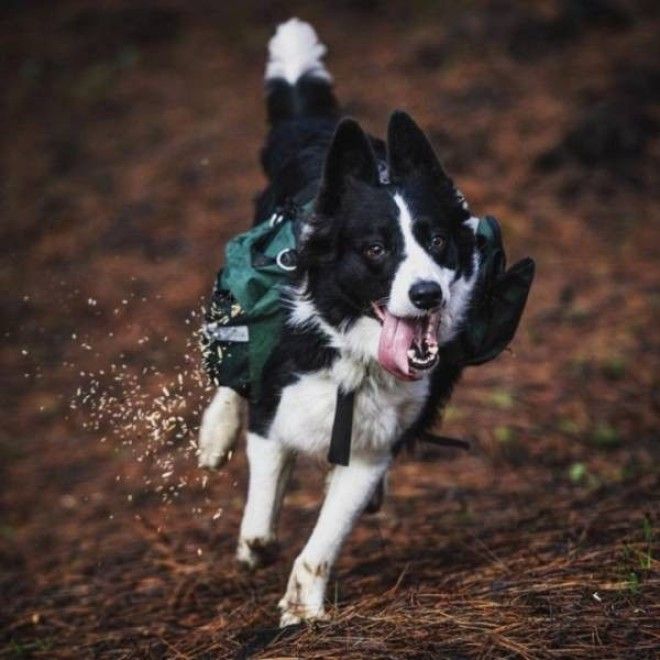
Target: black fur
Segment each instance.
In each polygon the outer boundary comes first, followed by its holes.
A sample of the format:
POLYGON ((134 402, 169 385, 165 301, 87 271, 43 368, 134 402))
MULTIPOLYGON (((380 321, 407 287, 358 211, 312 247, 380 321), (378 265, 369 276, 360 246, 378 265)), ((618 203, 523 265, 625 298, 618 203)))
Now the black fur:
POLYGON ((379 182, 378 164, 371 143, 357 123, 350 119, 345 119, 339 124, 327 156, 313 214, 303 231, 312 233, 300 242, 300 278, 306 278, 308 294, 323 317, 334 327, 347 327, 363 314, 371 314, 370 302, 387 296, 396 267, 400 260, 401 235, 397 223, 398 210, 389 192, 379 182), (393 247, 386 257, 377 263, 364 259, 364 250, 376 240, 393 247))
POLYGON ((337 356, 337 350, 328 347, 324 337, 312 328, 291 328, 282 334, 279 344, 269 359, 263 372, 260 397, 249 406, 249 429, 266 437, 268 428, 276 412, 282 390, 296 380, 296 374, 310 373, 330 366, 337 356))
MULTIPOLYGON (((371 310, 371 302, 387 297, 402 254, 403 238, 397 219, 400 214, 391 192, 398 191, 404 195, 415 218, 415 236, 423 244, 439 233, 446 239, 441 252, 431 254, 438 263, 457 269, 457 276, 472 273, 473 232, 462 223, 471 216, 453 182, 448 178, 426 137, 406 113, 394 112, 388 130, 389 155, 383 141, 366 135, 353 119, 338 120, 337 104, 328 81, 303 77, 295 87, 280 79, 268 82, 268 113, 272 128, 262 152, 262 164, 271 183, 256 201, 255 223, 267 219, 275 208, 315 199, 313 212, 301 228, 297 279, 325 321, 335 327, 345 329, 371 310), (387 248, 383 257, 375 260, 365 257, 365 250, 376 242, 387 248)), ((286 329, 264 370, 260 398, 250 408, 250 430, 266 436, 284 388, 303 374, 331 366, 338 355, 318 329, 297 326, 286 329)), ((461 366, 450 363, 450 347, 444 347, 441 365, 433 371, 429 397, 416 423, 404 433, 394 450, 434 425, 439 405, 447 401, 461 374, 461 366)))
POLYGON ((458 192, 452 180, 448 177, 425 135, 406 113, 397 111, 392 114, 388 128, 389 166, 392 183, 402 192, 416 221, 413 233, 422 245, 428 242, 432 233, 439 231, 446 239, 444 251, 437 255, 437 261, 457 271, 457 276, 471 274, 473 269, 471 257, 474 247, 474 236, 472 230, 463 223, 472 216, 463 203, 463 198, 458 192))
POLYGON ((316 78, 313 74, 305 74, 298 79, 295 85, 292 85, 282 78, 269 79, 266 83, 267 105, 268 118, 271 125, 275 126, 287 120, 316 117, 332 117, 337 118, 339 114, 339 108, 331 87, 325 79, 316 78))

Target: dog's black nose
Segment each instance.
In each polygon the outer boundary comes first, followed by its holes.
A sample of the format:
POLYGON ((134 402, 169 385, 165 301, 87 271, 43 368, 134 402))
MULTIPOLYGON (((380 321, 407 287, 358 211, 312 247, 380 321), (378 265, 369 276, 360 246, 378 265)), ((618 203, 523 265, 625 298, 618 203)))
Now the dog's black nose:
POLYGON ((442 289, 438 283, 431 281, 420 281, 411 286, 409 292, 409 296, 413 304, 420 309, 428 310, 439 306, 442 300, 442 289))

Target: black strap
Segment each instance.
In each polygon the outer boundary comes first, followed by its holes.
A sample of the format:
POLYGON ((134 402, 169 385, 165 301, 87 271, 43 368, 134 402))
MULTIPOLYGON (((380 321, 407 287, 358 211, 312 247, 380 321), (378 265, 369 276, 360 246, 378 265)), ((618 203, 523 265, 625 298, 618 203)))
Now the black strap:
MULTIPOLYGON (((338 387, 336 406, 330 445, 327 457, 328 463, 345 466, 349 464, 351 448, 351 441, 355 391, 346 393, 338 387)), ((419 439, 424 442, 436 445, 466 450, 471 450, 471 445, 469 441, 463 439, 437 435, 427 432, 423 432, 419 439)))
POLYGON ((338 387, 336 407, 331 439, 327 459, 330 463, 338 465, 347 466, 349 463, 351 448, 351 440, 355 391, 346 393, 338 387))
POLYGON ((440 446, 456 448, 470 451, 471 447, 470 442, 464 439, 437 435, 429 433, 423 433, 420 438, 421 441, 440 446))

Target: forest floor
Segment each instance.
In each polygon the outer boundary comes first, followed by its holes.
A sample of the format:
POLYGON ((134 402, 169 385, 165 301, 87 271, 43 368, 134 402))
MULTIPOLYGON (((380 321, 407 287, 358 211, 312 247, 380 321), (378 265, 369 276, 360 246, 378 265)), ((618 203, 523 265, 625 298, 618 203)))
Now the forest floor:
POLYGON ((321 4, 172 2, 157 4, 110 2, 9 3, 0 16, 2 239, 2 428, 0 432, 0 657, 207 658, 242 657, 367 658, 653 658, 660 650, 659 508, 659 265, 658 14, 653 2, 486 2, 454 3, 351 1, 321 4), (511 262, 530 254, 538 263, 537 279, 512 350, 466 374, 446 413, 443 433, 472 440, 470 452, 426 447, 397 459, 383 512, 360 520, 330 580, 329 623, 275 634, 278 603, 293 559, 311 530, 320 500, 324 465, 302 461, 284 505, 281 558, 255 575, 241 572, 232 560, 247 477, 243 450, 216 474, 196 468, 194 434, 209 390, 199 372, 194 332, 228 238, 250 224, 253 197, 264 183, 257 157, 265 129, 261 79, 267 40, 276 22, 293 13, 312 21, 329 48, 328 64, 345 110, 381 136, 391 109, 405 107, 426 130, 475 211, 500 218, 511 262))

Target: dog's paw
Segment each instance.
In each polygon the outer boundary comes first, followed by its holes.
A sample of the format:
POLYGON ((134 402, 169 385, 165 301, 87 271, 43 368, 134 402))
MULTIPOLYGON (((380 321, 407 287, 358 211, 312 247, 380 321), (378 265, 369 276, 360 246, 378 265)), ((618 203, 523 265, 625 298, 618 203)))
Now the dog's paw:
POLYGON ((303 622, 326 621, 330 618, 324 610, 324 598, 329 569, 327 561, 319 564, 309 562, 299 556, 294 563, 285 594, 277 605, 281 611, 280 626, 283 627, 303 622))
POLYGON ((289 603, 284 597, 279 604, 279 608, 281 611, 280 622, 279 624, 281 628, 302 623, 326 622, 330 620, 330 617, 323 608, 306 608, 296 603, 289 603))
POLYGON ((238 544, 236 555, 236 559, 242 567, 250 571, 267 566, 275 562, 279 554, 280 546, 275 537, 259 538, 240 538, 238 544))
POLYGON ((198 458, 198 467, 203 468, 217 470, 227 463, 232 458, 232 447, 226 450, 204 436, 200 431, 198 458))
POLYGON ((215 469, 221 466, 231 458, 232 451, 241 430, 242 399, 235 391, 221 386, 203 414, 200 427, 198 449, 198 463, 200 467, 215 469))

